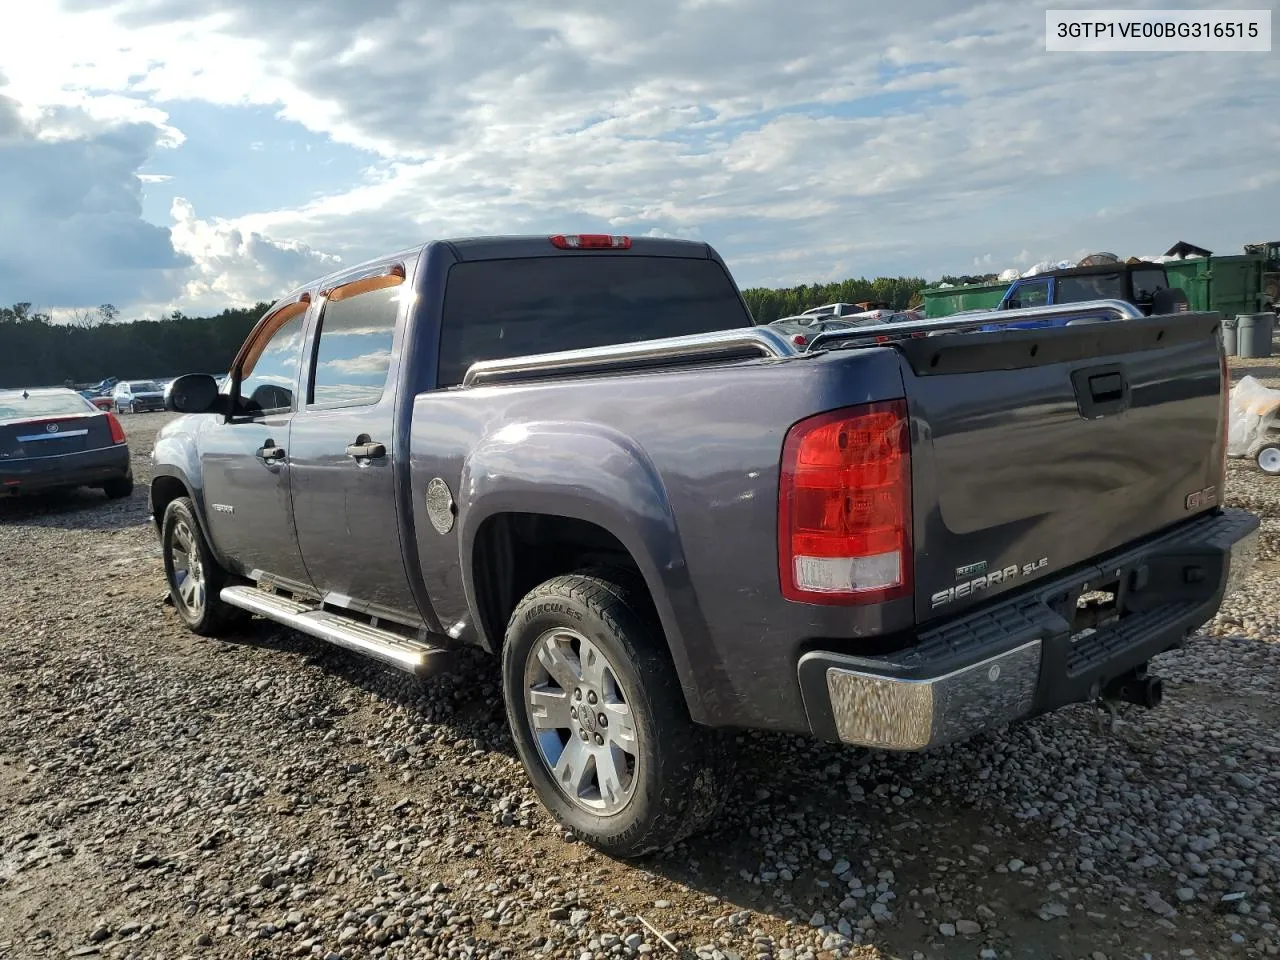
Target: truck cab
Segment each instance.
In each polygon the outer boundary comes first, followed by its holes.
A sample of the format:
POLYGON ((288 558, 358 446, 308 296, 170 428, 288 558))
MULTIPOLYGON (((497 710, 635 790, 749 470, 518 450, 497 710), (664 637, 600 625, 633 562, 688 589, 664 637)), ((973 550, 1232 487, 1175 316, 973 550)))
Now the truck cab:
MULTIPOLYGON (((1187 309, 1185 293, 1171 287, 1163 264, 1138 261, 1129 263, 1113 263, 1056 270, 1018 279, 1013 282, 997 306, 997 311, 1103 300, 1118 300, 1133 304, 1145 314, 1175 312, 1187 309)), ((1023 328, 1060 325, 1067 322, 1061 319, 1023 322, 1012 326, 1023 328)))

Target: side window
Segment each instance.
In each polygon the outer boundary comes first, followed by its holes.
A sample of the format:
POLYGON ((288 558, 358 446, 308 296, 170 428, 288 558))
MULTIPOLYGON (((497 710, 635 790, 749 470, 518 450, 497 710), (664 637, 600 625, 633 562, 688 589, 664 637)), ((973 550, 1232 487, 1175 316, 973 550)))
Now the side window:
POLYGON ((320 406, 344 406, 367 405, 378 402, 385 388, 400 301, 399 290, 393 286, 344 296, 342 286, 331 293, 321 315, 308 403, 320 406))
POLYGON ((1048 301, 1048 280, 1042 280, 1020 284, 1014 291, 1008 306, 1012 309, 1042 306, 1046 305, 1048 301))
POLYGON ((271 413, 291 410, 294 404, 294 392, 303 343, 305 308, 297 311, 269 336, 264 346, 247 360, 242 371, 240 395, 249 413, 271 413))

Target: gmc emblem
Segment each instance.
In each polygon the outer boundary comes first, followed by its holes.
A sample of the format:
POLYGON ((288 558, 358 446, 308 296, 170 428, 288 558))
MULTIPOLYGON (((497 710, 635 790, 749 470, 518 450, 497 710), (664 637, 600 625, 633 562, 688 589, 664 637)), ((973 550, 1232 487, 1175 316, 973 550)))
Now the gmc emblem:
POLYGON ((1216 486, 1209 486, 1193 492, 1187 495, 1185 499, 1185 509, 1189 511, 1210 505, 1216 502, 1216 486))

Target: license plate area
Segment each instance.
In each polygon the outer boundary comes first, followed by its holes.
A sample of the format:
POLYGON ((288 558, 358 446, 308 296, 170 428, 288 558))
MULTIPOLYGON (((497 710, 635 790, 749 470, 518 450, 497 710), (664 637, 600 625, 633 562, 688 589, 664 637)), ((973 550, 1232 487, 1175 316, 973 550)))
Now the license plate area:
POLYGON ((1075 598, 1070 637, 1072 644, 1093 634, 1099 629, 1119 620, 1121 615, 1120 598, 1121 583, 1119 578, 1099 584, 1085 583, 1075 598))
POLYGON ((1069 626, 1069 641, 1073 644, 1113 625, 1133 611, 1128 609, 1129 589, 1132 572, 1124 567, 1112 567, 1103 574, 1071 585, 1047 600, 1048 606, 1062 617, 1069 626))

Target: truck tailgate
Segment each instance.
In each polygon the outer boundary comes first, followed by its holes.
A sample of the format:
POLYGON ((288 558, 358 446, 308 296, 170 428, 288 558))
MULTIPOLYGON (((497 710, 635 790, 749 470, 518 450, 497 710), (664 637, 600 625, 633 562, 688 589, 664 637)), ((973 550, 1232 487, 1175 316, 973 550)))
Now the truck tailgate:
POLYGON ((1216 314, 1183 314, 1060 328, 945 335, 900 343, 905 390, 912 421, 912 471, 917 622, 942 617, 1165 528, 1220 505, 1223 462, 1224 372, 1216 314))

